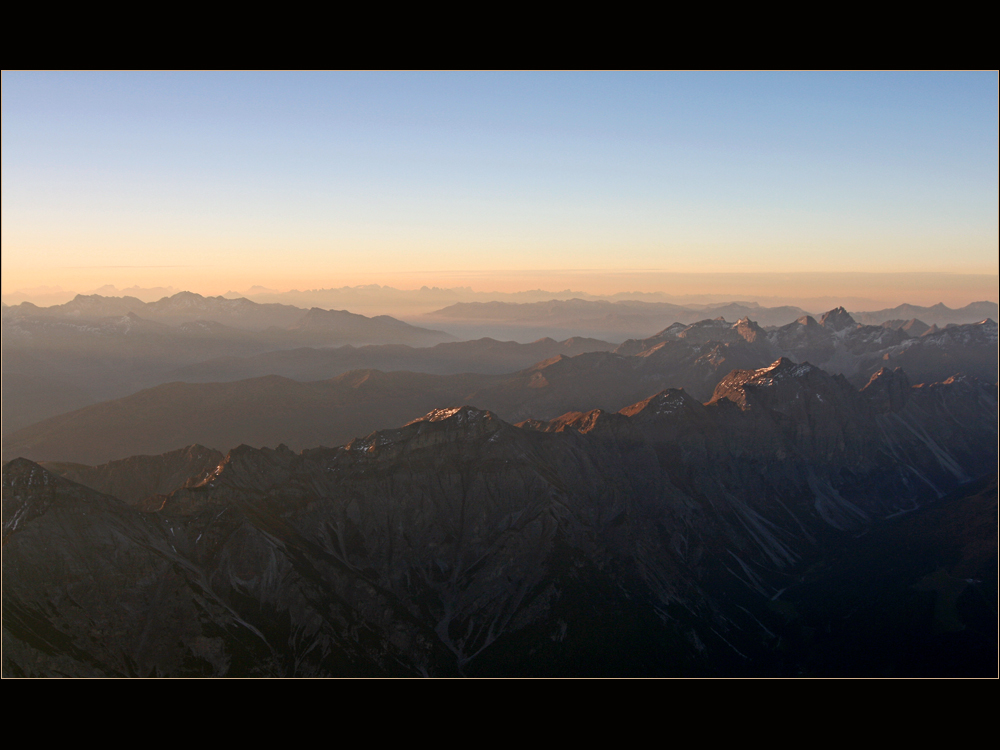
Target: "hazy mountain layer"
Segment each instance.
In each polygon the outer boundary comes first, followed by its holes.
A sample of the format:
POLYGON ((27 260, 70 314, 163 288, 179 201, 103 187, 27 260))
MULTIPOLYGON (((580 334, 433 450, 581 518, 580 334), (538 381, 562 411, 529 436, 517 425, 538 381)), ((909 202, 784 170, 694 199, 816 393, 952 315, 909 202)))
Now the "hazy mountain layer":
POLYGON ((384 345, 360 347, 346 346, 326 349, 306 348, 268 352, 250 357, 226 357, 209 360, 177 370, 169 374, 170 379, 188 382, 229 381, 272 374, 303 381, 318 380, 356 369, 400 370, 441 374, 472 372, 488 374, 510 373, 558 355, 573 356, 581 353, 612 350, 616 345, 593 339, 574 338, 560 342, 546 338, 527 344, 485 338, 473 341, 441 343, 433 347, 417 348, 400 345, 384 345))
POLYGON ((359 434, 367 434, 375 425, 410 420, 429 410, 453 404, 457 394, 474 392, 496 375, 442 376, 358 370, 327 381, 303 383, 276 376, 226 383, 171 383, 53 418, 13 433, 4 440, 5 456, 25 455, 39 460, 99 464, 137 454, 158 454, 194 443, 228 449, 243 443, 275 446, 283 442, 296 447, 340 444, 359 434))
POLYGON ((342 341, 391 341, 395 343, 414 343, 421 339, 447 340, 449 336, 439 331, 431 331, 413 326, 386 315, 381 315, 370 318, 343 310, 304 309, 288 305, 255 303, 244 298, 206 297, 189 292, 181 292, 148 304, 134 297, 106 297, 99 295, 78 295, 68 303, 41 308, 27 302, 14 306, 3 305, 3 314, 5 321, 41 318, 61 320, 98 320, 130 317, 175 326, 187 323, 203 322, 216 323, 239 329, 262 331, 270 329, 292 330, 322 334, 326 343, 333 334, 342 341))
POLYGON ((814 366, 781 360, 765 368, 729 373, 706 406, 676 390, 658 394, 617 413, 592 412, 519 428, 473 407, 437 410, 400 429, 382 430, 340 448, 293 451, 238 448, 202 478, 170 494, 157 512, 146 512, 57 476, 21 458, 4 467, 4 674, 9 675, 604 675, 993 674, 995 640, 996 489, 982 482, 949 499, 947 492, 996 468, 997 388, 968 377, 915 388, 901 371, 881 370, 862 391, 814 366))
POLYGON ((481 302, 458 303, 426 315, 423 319, 438 325, 449 326, 457 332, 456 324, 471 326, 503 326, 516 328, 545 330, 548 334, 605 337, 617 340, 646 337, 676 322, 689 324, 707 318, 722 317, 732 320, 749 316, 762 325, 786 324, 808 313, 796 307, 763 308, 755 304, 735 303, 689 307, 663 302, 589 300, 571 299, 531 303, 481 302))
POLYGON ((94 402, 115 398, 174 379, 168 374, 180 367, 222 357, 246 356, 273 350, 351 342, 430 345, 452 338, 444 333, 417 328, 385 316, 369 318, 345 312, 262 306, 245 300, 210 299, 184 293, 148 305, 132 298, 78 297, 66 305, 53 308, 36 308, 27 304, 3 310, 4 434, 46 417, 94 402), (138 316, 136 309, 159 320, 138 316), (219 323, 214 317, 235 325, 219 323), (268 325, 266 330, 251 329, 268 325), (188 319, 203 315, 206 319, 188 319))
MULTIPOLYGON (((645 338, 675 323, 690 324, 706 318, 722 317, 730 321, 746 317, 765 327, 784 326, 808 314, 803 309, 790 306, 768 308, 752 303, 739 303, 683 306, 664 302, 620 301, 571 299, 530 303, 490 302, 459 303, 428 314, 422 319, 462 337, 488 336, 526 340, 543 332, 551 337, 590 336, 618 341, 628 338, 645 338)), ((855 314, 854 319, 866 325, 882 325, 886 320, 915 318, 942 327, 949 324, 966 324, 998 317, 997 303, 982 302, 971 304, 958 310, 952 310, 940 304, 932 307, 905 305, 884 311, 855 314)))
MULTIPOLYGON (((385 316, 370 318, 339 311, 298 310, 287 305, 272 306, 183 293, 148 304, 129 298, 79 297, 66 305, 44 309, 26 305, 3 309, 3 431, 5 435, 39 421, 96 402, 117 398, 166 382, 231 380, 274 374, 305 380, 326 379, 353 369, 407 370, 445 374, 460 372, 510 373, 553 356, 606 349, 602 342, 573 340, 560 347, 544 341, 521 345, 510 342, 467 342, 448 347, 409 349, 403 344, 332 351, 315 347, 370 340, 433 344, 447 334, 414 328, 385 316), (288 324, 292 326, 253 330, 233 325, 254 326, 270 322, 288 324), (213 315, 234 325, 208 320, 175 321, 202 315, 213 315), (158 321, 139 316, 134 310, 163 318, 158 321), (115 317, 86 317, 114 311, 115 317)), ((874 361, 894 343, 879 333, 866 332, 882 352, 874 351, 862 362, 857 351, 834 357, 837 341, 816 341, 815 351, 784 334, 768 351, 757 352, 752 359, 737 358, 721 367, 759 366, 781 355, 821 363, 826 368, 857 377, 859 383, 885 362, 874 361)), ((980 352, 957 352, 923 362, 915 350, 899 360, 916 379, 937 380, 959 370, 987 377, 996 367, 979 367, 980 352), (951 357, 947 372, 935 365, 951 357)), ((707 398, 719 376, 708 372, 703 383, 688 374, 671 371, 670 378, 655 381, 665 386, 682 385, 707 398)), ((712 308, 730 315, 748 310, 764 315, 797 312, 797 308, 764 309, 747 302, 712 308)), ((613 317, 651 308, 649 304, 620 302, 613 317)), ((668 340, 677 323, 650 339, 668 340)), ((515 332, 537 334, 539 329, 513 327, 515 332)), ((917 329, 898 324, 911 339, 917 329)), ((641 397, 641 391, 629 391, 629 397, 641 397)), ((574 403, 574 408, 585 408, 586 401, 574 403)), ((691 316, 705 314, 686 307, 691 316)), ((624 335, 620 329, 614 336, 619 341, 624 335)), ((577 303, 569 301, 563 313, 577 303)))
MULTIPOLYGON (((731 325, 723 320, 707 320, 688 326, 677 324, 648 339, 627 341, 614 352, 592 352, 570 357, 560 355, 510 375, 436 375, 361 369, 326 381, 300 383, 272 376, 228 383, 168 384, 46 420, 8 435, 3 456, 97 464, 139 453, 157 454, 198 442, 223 451, 242 443, 274 446, 283 443, 298 449, 314 445, 336 445, 384 424, 403 423, 432 409, 472 402, 492 411, 505 420, 548 419, 564 413, 598 408, 614 412, 663 388, 684 388, 696 401, 708 401, 720 381, 732 370, 762 368, 782 356, 817 364, 860 385, 883 366, 904 366, 914 383, 939 381, 960 372, 994 382, 997 377, 997 328, 994 322, 955 327, 910 339, 904 331, 877 326, 859 326, 841 307, 824 315, 819 322, 810 317, 768 332, 748 319, 731 325)), ((469 351, 461 344, 454 350, 469 351)))
POLYGON ((305 311, 289 305, 262 305, 249 300, 205 297, 191 292, 181 292, 148 304, 135 297, 108 297, 100 295, 78 295, 68 303, 41 308, 27 302, 4 308, 4 316, 94 319, 126 316, 131 313, 147 320, 172 324, 205 320, 248 329, 264 329, 272 326, 287 328, 296 324, 303 318, 305 311))
POLYGON ((901 305, 894 308, 871 312, 855 312, 851 314, 859 323, 879 325, 886 321, 896 319, 907 320, 919 318, 922 322, 943 327, 949 324, 963 324, 976 322, 989 318, 996 320, 1000 317, 1000 305, 994 302, 983 301, 971 303, 962 308, 952 309, 941 303, 928 307, 906 304, 901 305))
POLYGON ((12 363, 4 362, 14 371, 4 371, 2 377, 2 411, 4 432, 13 431, 53 416, 75 410, 94 403, 98 399, 68 380, 46 377, 38 373, 39 367, 33 372, 26 373, 17 371, 12 363))
MULTIPOLYGON (((694 310, 730 304, 736 299, 749 299, 716 294, 674 295, 662 292, 620 292, 612 294, 593 294, 577 290, 546 291, 539 289, 508 293, 504 292, 478 292, 469 287, 429 287, 407 290, 373 284, 361 286, 280 292, 262 287, 252 287, 244 293, 230 292, 223 296, 230 298, 245 297, 261 303, 282 303, 300 307, 341 308, 368 314, 387 312, 407 319, 434 311, 453 304, 469 302, 542 303, 555 300, 630 301, 671 304, 694 310)), ((836 298, 809 298, 809 302, 816 303, 811 309, 820 309, 836 303, 836 298)), ((802 305, 802 300, 783 303, 802 305)), ((857 298, 858 304, 871 301, 857 298)), ((738 302, 744 305, 754 306, 755 303, 738 302)), ((839 298, 845 305, 849 301, 839 298)))

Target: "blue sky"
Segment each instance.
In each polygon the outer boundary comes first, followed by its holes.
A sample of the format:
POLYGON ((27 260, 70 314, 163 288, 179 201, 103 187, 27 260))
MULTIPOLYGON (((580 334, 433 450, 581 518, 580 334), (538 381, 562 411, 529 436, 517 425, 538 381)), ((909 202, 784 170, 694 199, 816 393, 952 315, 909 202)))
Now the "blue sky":
POLYGON ((463 272, 487 287, 526 270, 553 277, 576 271, 782 272, 909 271, 997 274, 998 232, 997 77, 996 73, 263 73, 14 73, 3 73, 3 290, 48 283, 71 287, 161 283, 213 293, 256 283, 282 288, 461 280, 463 272))

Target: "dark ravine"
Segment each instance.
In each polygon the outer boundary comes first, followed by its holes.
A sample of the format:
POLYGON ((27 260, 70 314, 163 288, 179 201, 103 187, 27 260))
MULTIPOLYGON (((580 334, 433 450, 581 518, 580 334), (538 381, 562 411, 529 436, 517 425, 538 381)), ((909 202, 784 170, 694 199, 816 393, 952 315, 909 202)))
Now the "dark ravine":
MULTIPOLYGON (((590 411, 515 426, 473 406, 438 410, 399 429, 381 430, 340 447, 305 450, 236 448, 208 472, 169 492, 154 513, 65 479, 26 459, 15 459, 3 469, 3 672, 7 676, 110 675, 346 676, 351 675, 734 675, 995 673, 997 385, 966 376, 914 387, 902 370, 883 369, 861 390, 813 365, 781 359, 766 367, 734 372, 723 379, 706 405, 681 390, 666 390, 618 412, 590 411), (905 649, 878 649, 886 616, 899 629, 895 639, 925 648, 916 662, 905 649), (898 571, 851 588, 848 579, 860 564, 898 571), (883 616, 871 596, 896 608, 883 616)), ((104 469, 108 488, 128 475, 128 462, 104 469)))

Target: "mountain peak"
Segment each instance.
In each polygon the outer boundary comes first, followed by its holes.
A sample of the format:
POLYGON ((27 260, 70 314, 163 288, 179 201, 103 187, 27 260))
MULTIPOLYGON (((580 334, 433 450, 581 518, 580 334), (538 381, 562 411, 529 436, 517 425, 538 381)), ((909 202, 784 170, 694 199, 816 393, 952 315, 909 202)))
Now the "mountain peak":
POLYGON ((440 422, 452 420, 457 424, 467 423, 471 424, 484 419, 496 419, 495 415, 486 410, 481 410, 471 406, 464 405, 459 407, 434 409, 423 416, 408 423, 412 425, 423 422, 440 422))
POLYGON ((737 321, 734 327, 741 337, 745 339, 748 343, 754 343, 758 337, 764 335, 763 329, 755 322, 750 319, 746 316, 737 321))
POLYGON ((687 409, 700 406, 698 401, 685 392, 683 388, 668 388, 642 401, 619 410, 620 414, 631 417, 641 414, 657 415, 672 414, 687 409))
POLYGON ((19 457, 13 459, 4 465, 3 474, 4 489, 14 489, 52 484, 55 480, 55 476, 39 464, 26 458, 19 457))
POLYGON ((655 337, 672 336, 677 336, 675 335, 689 326, 689 325, 678 321, 673 323, 669 326, 658 333, 655 337))
POLYGON ((811 388, 806 383, 811 383, 817 379, 813 376, 818 374, 821 380, 831 380, 830 376, 819 368, 807 362, 796 363, 784 356, 768 366, 754 370, 734 370, 717 385, 710 403, 715 403, 725 399, 733 401, 745 410, 748 406, 748 391, 761 392, 771 390, 780 385, 779 391, 787 393, 788 383, 796 383, 792 388, 796 391, 802 388, 811 388))
POLYGON ((526 429, 545 432, 564 432, 572 430, 582 433, 589 433, 612 417, 608 413, 600 409, 595 409, 587 412, 572 411, 547 421, 539 420, 526 420, 516 426, 526 429))
POLYGON ((775 379, 783 377, 801 377, 815 370, 819 369, 808 362, 796 363, 786 357, 782 356, 768 367, 757 370, 758 374, 768 373, 771 377, 775 379))
POLYGON ((857 328, 858 324, 842 306, 833 309, 823 314, 819 322, 824 327, 836 331, 857 328))
POLYGON ((356 438, 343 447, 351 455, 363 455, 374 458, 396 455, 402 452, 439 447, 445 444, 460 442, 465 443, 499 431, 504 423, 491 412, 466 405, 460 407, 435 409, 397 429, 378 430, 363 438, 356 438))

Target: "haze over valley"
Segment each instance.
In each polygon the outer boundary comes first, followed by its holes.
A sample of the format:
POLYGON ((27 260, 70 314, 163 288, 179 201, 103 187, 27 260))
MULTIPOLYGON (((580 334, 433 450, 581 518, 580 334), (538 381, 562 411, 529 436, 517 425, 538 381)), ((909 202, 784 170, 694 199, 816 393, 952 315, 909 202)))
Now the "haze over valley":
POLYGON ((386 316, 369 318, 344 311, 327 311, 179 293, 150 304, 127 298, 79 297, 65 305, 39 309, 24 303, 3 310, 4 457, 95 463, 146 453, 162 453, 200 442, 222 452, 243 444, 304 448, 339 444, 378 428, 415 419, 431 409, 473 402, 513 421, 553 418, 567 411, 599 408, 615 411, 665 387, 683 388, 705 402, 717 384, 731 369, 764 367, 782 356, 813 363, 862 385, 880 368, 902 366, 919 382, 935 382, 959 372, 988 380, 996 379, 997 338, 994 318, 961 324, 944 320, 975 320, 985 312, 997 317, 995 303, 978 303, 959 310, 906 307, 861 315, 880 324, 861 325, 842 307, 814 317, 797 308, 732 304, 696 310, 681 307, 574 300, 504 306, 500 314, 537 332, 557 330, 588 310, 605 329, 622 320, 667 324, 653 335, 617 343, 589 337, 541 338, 529 344, 485 338, 462 342, 443 331, 413 327, 386 316), (917 312, 943 322, 941 326, 890 317, 917 312), (628 312, 596 316, 619 304, 628 312), (747 314, 773 323, 765 328, 747 314), (429 348, 407 345, 438 342, 429 348))

